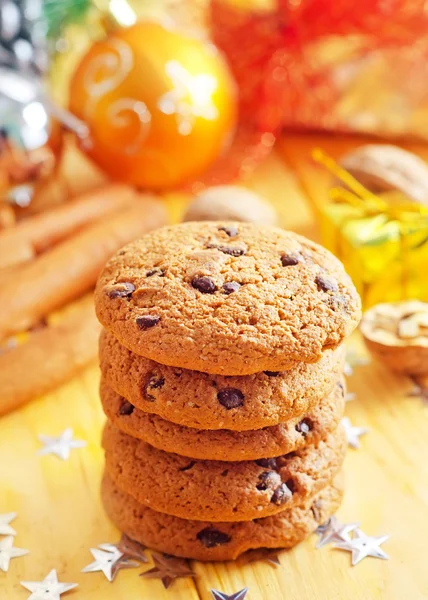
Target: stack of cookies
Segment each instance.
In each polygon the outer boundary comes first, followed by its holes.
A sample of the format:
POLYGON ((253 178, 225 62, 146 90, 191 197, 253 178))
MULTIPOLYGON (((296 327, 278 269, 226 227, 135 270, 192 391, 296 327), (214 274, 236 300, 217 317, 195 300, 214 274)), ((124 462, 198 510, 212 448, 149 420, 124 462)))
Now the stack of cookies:
POLYGON ((101 399, 108 421, 102 438, 107 460, 102 489, 104 506, 111 519, 125 534, 149 547, 173 555, 204 560, 232 560, 246 550, 260 547, 283 548, 295 545, 335 512, 342 498, 341 468, 347 443, 340 423, 344 405, 343 365, 345 352, 342 343, 360 319, 360 301, 340 262, 320 246, 294 234, 279 229, 244 223, 203 222, 164 227, 125 247, 107 263, 96 288, 96 310, 104 329, 100 339, 101 399))

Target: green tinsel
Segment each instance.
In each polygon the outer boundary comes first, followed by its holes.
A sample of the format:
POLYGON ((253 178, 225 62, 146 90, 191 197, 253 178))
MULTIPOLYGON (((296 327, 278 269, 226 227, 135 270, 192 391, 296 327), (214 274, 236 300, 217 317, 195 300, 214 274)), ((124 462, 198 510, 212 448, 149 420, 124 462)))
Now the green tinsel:
POLYGON ((91 4, 91 0, 44 0, 43 6, 44 14, 47 25, 47 36, 51 39, 57 39, 60 37, 64 27, 71 23, 81 21, 84 17, 91 4))

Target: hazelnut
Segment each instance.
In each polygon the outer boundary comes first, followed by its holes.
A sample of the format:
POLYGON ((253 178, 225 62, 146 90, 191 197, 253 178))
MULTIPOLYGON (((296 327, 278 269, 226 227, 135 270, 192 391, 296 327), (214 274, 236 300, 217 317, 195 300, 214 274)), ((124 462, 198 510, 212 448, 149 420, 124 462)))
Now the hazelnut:
POLYGON ((418 156, 397 146, 385 144, 371 144, 361 146, 340 158, 339 164, 368 189, 374 193, 395 192, 400 192, 415 201, 422 204, 428 204, 428 165, 418 156))
POLYGON ((231 221, 254 222, 267 225, 274 225, 278 224, 278 216, 274 208, 266 201, 254 192, 246 188, 232 185, 222 185, 208 188, 196 196, 188 208, 183 218, 183 221, 231 221))
POLYGON ((428 304, 415 300, 401 302, 380 304, 371 308, 364 314, 360 327, 367 346, 372 353, 394 371, 410 375, 421 375, 428 374, 428 304))

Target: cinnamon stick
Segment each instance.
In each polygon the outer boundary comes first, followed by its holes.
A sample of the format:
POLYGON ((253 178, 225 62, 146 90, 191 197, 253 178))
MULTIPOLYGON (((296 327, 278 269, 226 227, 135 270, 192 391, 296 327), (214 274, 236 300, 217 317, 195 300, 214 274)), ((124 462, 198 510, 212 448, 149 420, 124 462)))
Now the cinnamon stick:
POLYGON ((93 306, 92 293, 77 302, 74 310, 66 315, 63 321, 31 333, 28 341, 0 354, 0 379, 1 383, 0 404, 0 416, 23 405, 32 399, 50 391, 75 375, 97 357, 98 338, 100 329, 93 306))
POLYGON ((162 225, 166 222, 166 212, 162 202, 151 197, 142 197, 129 208, 118 214, 113 214, 90 226, 54 247, 23 267, 17 277, 12 276, 3 280, 0 290, 0 341, 19 331, 27 329, 45 317, 51 312, 83 294, 94 286, 99 273, 109 257, 123 245, 137 238, 146 232, 162 225))
POLYGON ((118 211, 131 204, 133 200, 139 196, 133 188, 123 184, 111 184, 100 189, 81 195, 76 199, 61 205, 49 211, 37 214, 21 221, 15 227, 0 231, 0 268, 19 263, 38 254, 92 222, 118 211))

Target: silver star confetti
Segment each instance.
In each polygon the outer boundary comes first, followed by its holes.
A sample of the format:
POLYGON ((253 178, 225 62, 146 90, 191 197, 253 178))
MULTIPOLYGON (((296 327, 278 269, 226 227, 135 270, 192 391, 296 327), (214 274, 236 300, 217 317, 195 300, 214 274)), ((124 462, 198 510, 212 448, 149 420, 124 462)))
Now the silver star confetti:
POLYGON ((13 546, 14 540, 13 536, 8 536, 1 540, 0 541, 0 570, 7 572, 9 567, 10 561, 13 558, 19 557, 28 554, 29 550, 17 548, 13 546))
POLYGON ((320 537, 320 538, 315 548, 320 548, 328 544, 338 542, 346 542, 351 541, 349 534, 359 526, 359 523, 343 524, 342 526, 335 516, 332 516, 326 523, 317 528, 316 532, 320 537))
POLYGON ((122 552, 125 559, 134 559, 143 563, 147 563, 148 559, 144 552, 146 549, 146 547, 140 543, 130 538, 126 534, 122 534, 120 541, 115 545, 120 552, 122 552))
POLYGON ((17 517, 17 513, 15 512, 0 514, 0 535, 12 535, 12 536, 16 535, 16 531, 8 524, 12 521, 17 517))
POLYGON ((248 588, 245 588, 233 594, 229 595, 219 591, 212 589, 211 592, 213 599, 214 600, 245 600, 246 596, 248 592, 248 588))
POLYGON ((369 429, 361 427, 353 426, 349 418, 348 417, 344 417, 341 422, 345 430, 346 435, 349 446, 355 449, 360 448, 360 444, 359 437, 367 433, 369 429))
POLYGON ((366 357, 359 354, 354 350, 348 347, 346 354, 346 360, 344 369, 344 373, 347 377, 353 375, 354 367, 365 366, 371 363, 370 357, 366 357))
POLYGON ((74 588, 79 584, 75 583, 60 583, 58 580, 57 573, 54 568, 44 579, 42 582, 30 582, 24 581, 20 584, 32 593, 28 598, 28 600, 60 600, 60 595, 74 588))
POLYGON ((389 557, 380 546, 389 539, 389 535, 377 537, 368 536, 359 529, 357 528, 354 532, 354 537, 348 541, 337 543, 334 547, 344 550, 352 552, 352 565, 354 566, 368 556, 387 560, 389 557))
POLYGON ((113 544, 100 544, 98 548, 91 548, 90 552, 95 559, 96 560, 82 569, 84 573, 101 571, 110 582, 114 580, 119 570, 123 568, 131 568, 140 566, 139 563, 128 560, 120 550, 113 544))
POLYGON ((160 579, 166 589, 178 578, 196 577, 196 574, 189 567, 188 561, 184 559, 167 555, 163 555, 156 553, 152 553, 152 558, 154 563, 154 567, 148 571, 141 573, 140 576, 150 578, 160 579))
POLYGON ((349 377, 353 375, 353 369, 351 365, 347 362, 345 362, 343 373, 345 376, 349 377))
POLYGON ((345 402, 349 402, 355 400, 356 396, 356 393, 352 392, 347 392, 345 396, 345 402))
POLYGON ((59 437, 55 437, 44 435, 39 435, 39 440, 43 443, 44 447, 38 451, 39 455, 53 454, 63 460, 68 460, 72 448, 81 448, 86 446, 88 442, 81 440, 73 439, 73 428, 67 428, 59 437))
POLYGON ((283 549, 257 548, 259 549, 250 550, 246 552, 239 557, 239 565, 244 565, 252 563, 258 561, 264 561, 274 566, 280 566, 279 554, 283 549))

